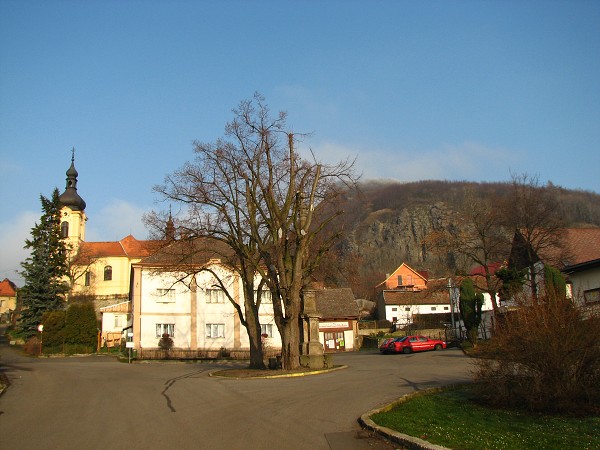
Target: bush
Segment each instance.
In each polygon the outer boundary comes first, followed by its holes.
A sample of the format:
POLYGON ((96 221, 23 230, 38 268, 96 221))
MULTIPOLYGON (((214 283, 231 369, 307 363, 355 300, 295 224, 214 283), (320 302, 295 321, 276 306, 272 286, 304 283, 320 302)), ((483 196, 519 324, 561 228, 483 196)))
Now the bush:
POLYGON ((34 356, 40 355, 40 341, 38 337, 34 336, 29 338, 26 342, 23 347, 23 350, 26 354, 34 356))
POLYGON ((537 303, 522 304, 518 310, 510 312, 497 321, 497 330, 492 341, 477 353, 475 377, 479 387, 478 392, 481 399, 494 406, 523 408, 532 411, 540 412, 580 414, 600 411, 600 316, 583 311, 561 296, 539 298, 537 303))
POLYGON ((64 345, 64 333, 66 317, 66 313, 63 309, 57 311, 49 311, 44 313, 42 317, 42 322, 44 326, 43 333, 43 342, 44 352, 48 352, 48 349, 57 347, 60 348, 64 345))
POLYGON ((64 334, 66 344, 71 344, 85 348, 91 348, 96 349, 98 337, 98 323, 93 305, 90 303, 73 303, 68 308, 66 314, 66 324, 64 334))
POLYGON ((168 333, 164 333, 158 343, 159 347, 164 350, 169 350, 174 346, 174 342, 172 338, 170 337, 168 333))

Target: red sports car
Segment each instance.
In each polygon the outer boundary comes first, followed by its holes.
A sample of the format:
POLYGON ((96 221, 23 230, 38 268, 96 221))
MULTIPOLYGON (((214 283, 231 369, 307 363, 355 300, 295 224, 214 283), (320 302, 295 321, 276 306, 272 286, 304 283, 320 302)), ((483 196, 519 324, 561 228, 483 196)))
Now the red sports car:
POLYGON ((419 335, 413 335, 411 336, 406 336, 399 338, 395 338, 384 341, 380 347, 380 351, 383 353, 403 353, 407 354, 413 352, 431 350, 438 350, 445 349, 447 346, 446 342, 442 340, 429 338, 419 335), (386 344, 384 352, 383 348, 383 344, 386 344))

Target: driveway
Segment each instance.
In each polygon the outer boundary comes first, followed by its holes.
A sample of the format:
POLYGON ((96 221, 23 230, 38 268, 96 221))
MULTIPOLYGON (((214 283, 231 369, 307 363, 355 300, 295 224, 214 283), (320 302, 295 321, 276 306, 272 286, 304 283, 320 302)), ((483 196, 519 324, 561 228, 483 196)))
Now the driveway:
POLYGON ((359 429, 357 418, 363 413, 413 391, 469 380, 469 359, 456 349, 407 355, 381 355, 375 352, 337 354, 334 361, 349 368, 325 374, 293 378, 237 380, 208 377, 211 371, 240 365, 235 363, 176 363, 162 362, 127 364, 105 356, 36 359, 25 357, 3 343, 0 347, 0 367, 12 383, 0 399, 0 447, 7 449, 91 449, 100 448, 123 449, 239 449, 309 449, 387 448, 384 444, 368 440, 362 442, 354 438, 359 429))

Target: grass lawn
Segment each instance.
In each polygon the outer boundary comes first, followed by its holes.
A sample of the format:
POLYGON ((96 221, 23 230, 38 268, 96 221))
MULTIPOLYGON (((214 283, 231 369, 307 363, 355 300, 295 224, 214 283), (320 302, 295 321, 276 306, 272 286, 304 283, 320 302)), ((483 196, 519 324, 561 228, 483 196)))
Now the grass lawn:
POLYGON ((375 423, 427 441, 431 443, 457 449, 537 449, 600 449, 600 417, 575 418, 558 416, 536 415, 506 410, 490 409, 471 402, 472 395, 469 385, 450 390, 415 397, 396 406, 392 410, 371 416, 375 423))

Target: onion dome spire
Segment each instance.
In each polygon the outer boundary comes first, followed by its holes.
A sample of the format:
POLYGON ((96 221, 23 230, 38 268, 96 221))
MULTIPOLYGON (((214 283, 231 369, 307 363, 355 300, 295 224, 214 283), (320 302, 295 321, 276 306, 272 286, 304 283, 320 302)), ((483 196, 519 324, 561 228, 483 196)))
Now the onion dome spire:
POLYGON ((59 200, 63 206, 69 207, 74 211, 84 211, 86 205, 85 201, 81 198, 77 192, 77 180, 78 174, 74 164, 74 154, 75 150, 73 146, 72 151, 71 165, 67 171, 66 186, 65 191, 59 196, 59 200))
POLYGON ((167 221, 165 231, 165 235, 167 240, 174 240, 175 238, 175 228, 171 212, 171 205, 169 208, 169 217, 167 221))

